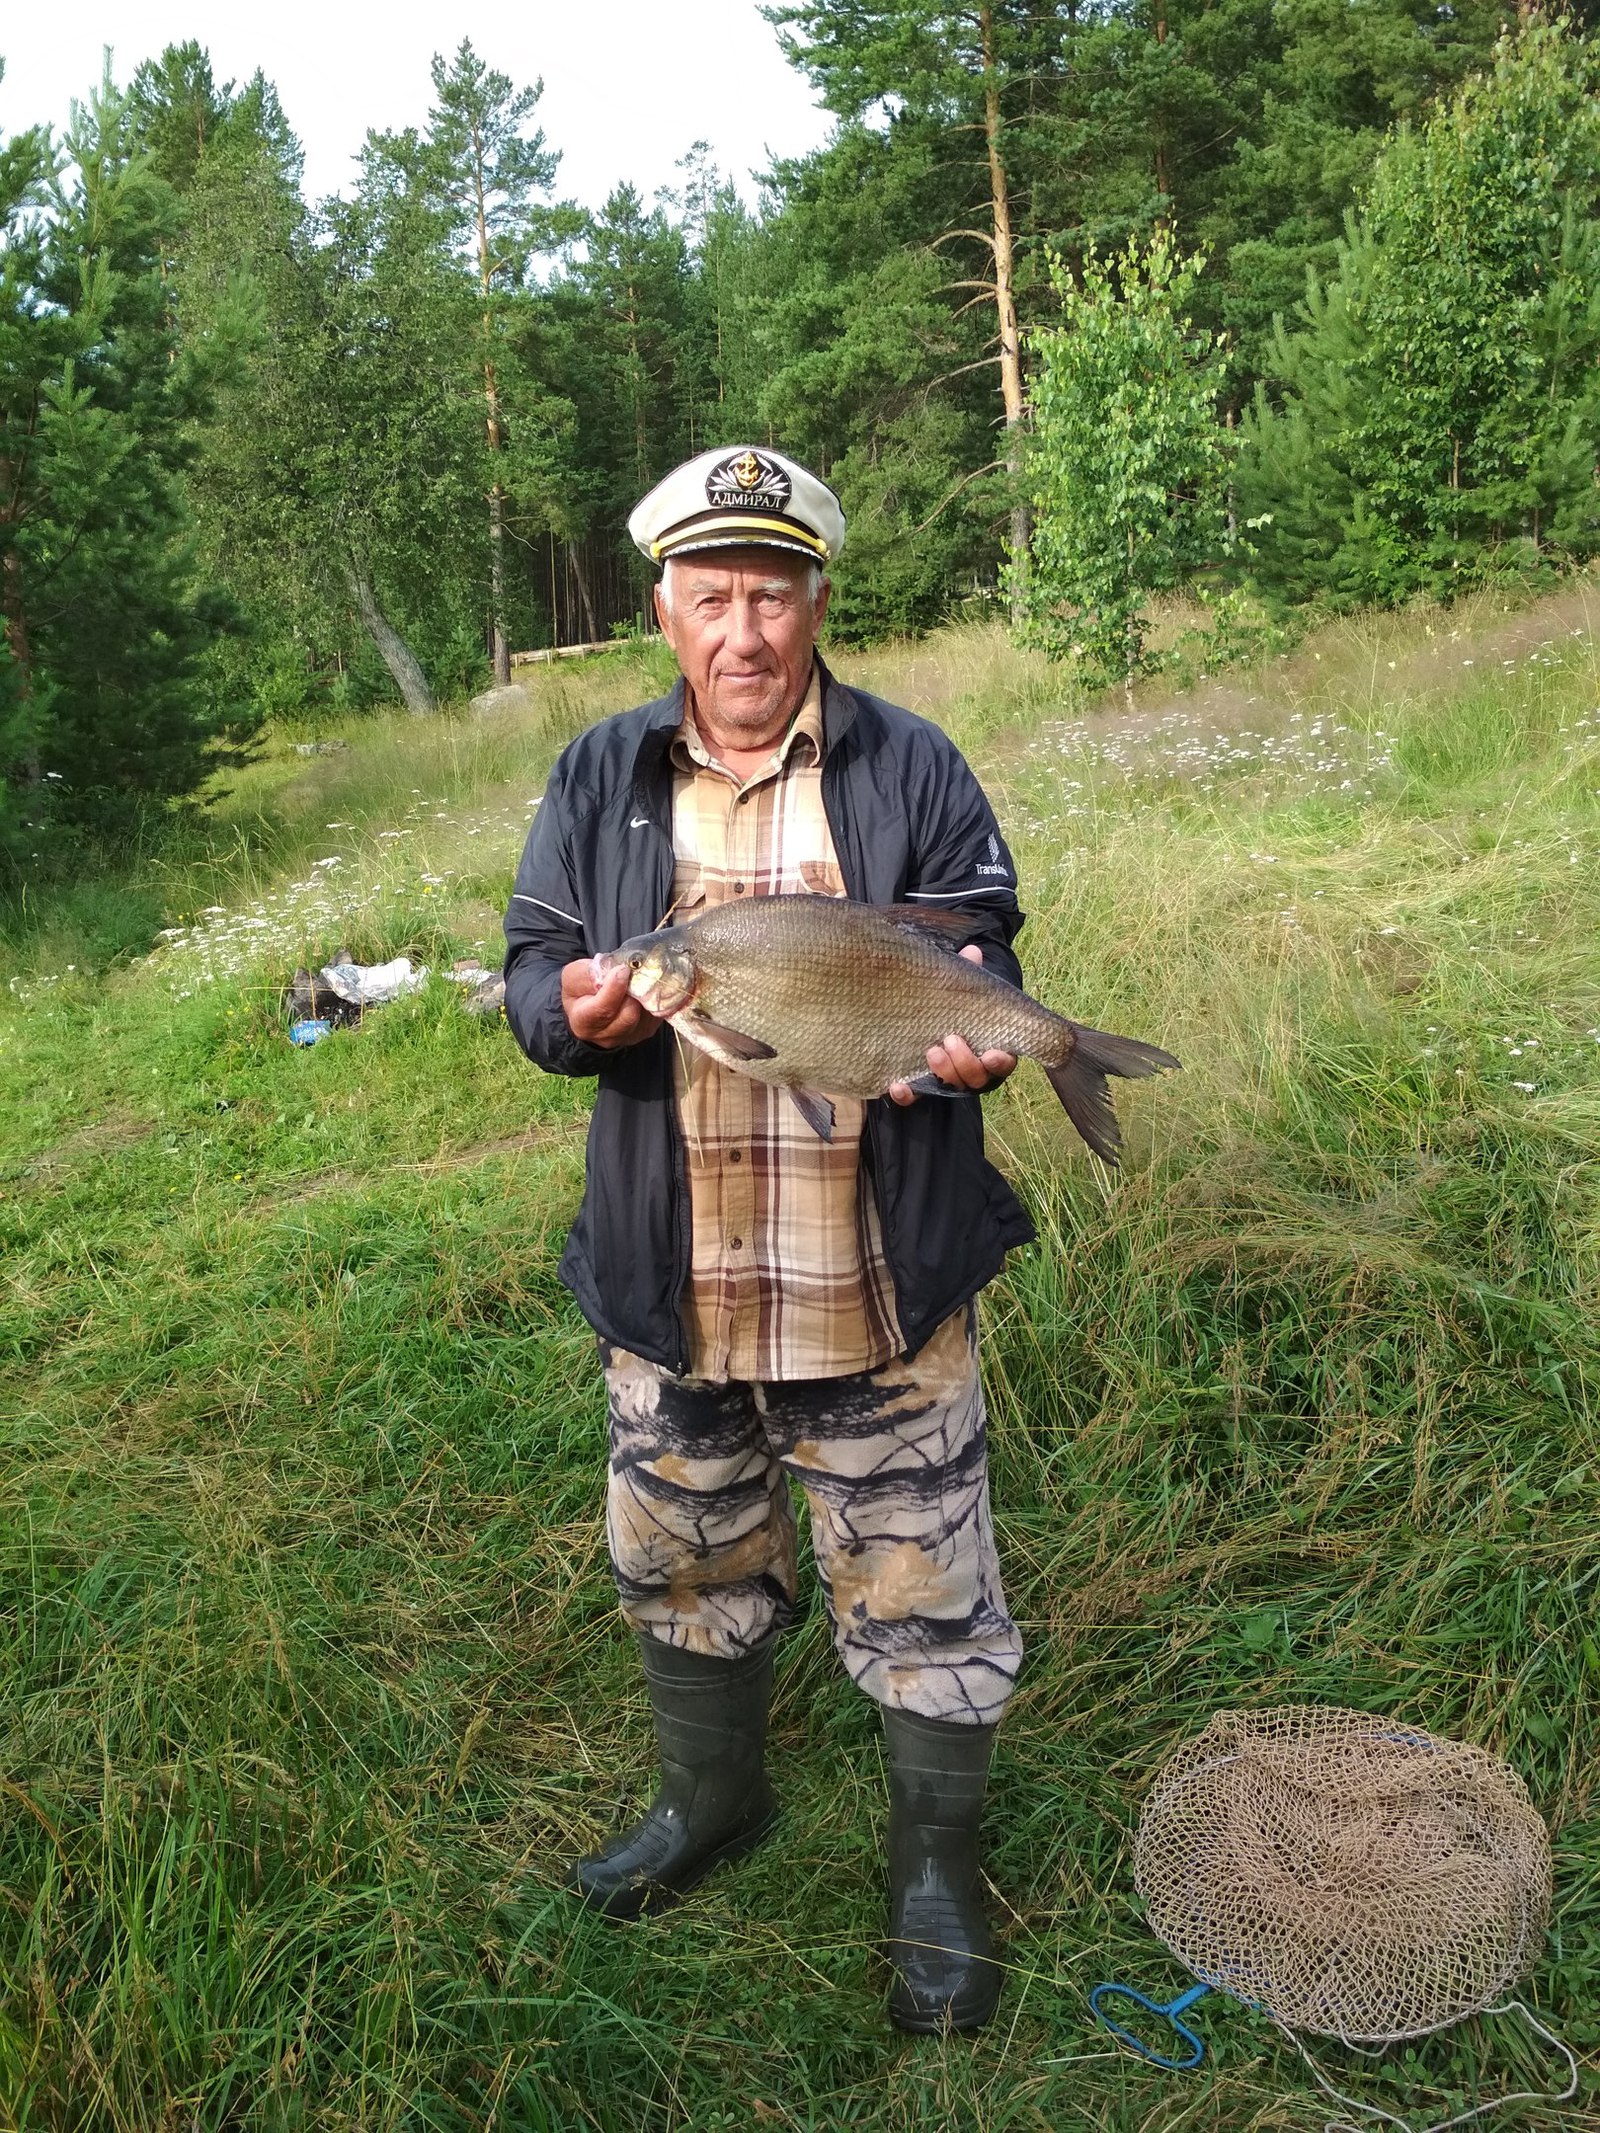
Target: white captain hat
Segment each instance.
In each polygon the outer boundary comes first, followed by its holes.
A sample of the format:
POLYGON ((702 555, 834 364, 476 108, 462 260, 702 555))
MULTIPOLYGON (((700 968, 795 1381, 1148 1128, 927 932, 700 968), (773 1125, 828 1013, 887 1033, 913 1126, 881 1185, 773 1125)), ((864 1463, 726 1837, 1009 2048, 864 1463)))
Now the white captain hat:
POLYGON ((628 520, 628 531, 641 553, 658 565, 678 554, 730 546, 763 546, 793 551, 826 565, 843 549, 846 521, 838 498, 826 484, 787 456, 766 448, 742 445, 705 452, 672 471, 639 502, 628 520))

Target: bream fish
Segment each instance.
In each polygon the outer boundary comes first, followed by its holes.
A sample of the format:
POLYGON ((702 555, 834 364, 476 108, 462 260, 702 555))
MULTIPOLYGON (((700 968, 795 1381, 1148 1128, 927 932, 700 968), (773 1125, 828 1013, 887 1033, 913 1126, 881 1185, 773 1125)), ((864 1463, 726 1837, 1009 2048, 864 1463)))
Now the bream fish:
POLYGON ((1005 980, 955 952, 973 929, 967 918, 914 905, 874 906, 821 896, 782 895, 726 902, 688 920, 636 938, 594 959, 601 972, 627 966, 631 995, 723 1066, 788 1090, 806 1119, 825 1140, 833 1135, 833 1097, 877 1098, 900 1080, 927 1094, 954 1094, 927 1071, 926 1052, 956 1031, 978 1052, 998 1050, 1039 1060, 1068 1115, 1092 1150, 1114 1164, 1121 1141, 1106 1076, 1141 1078, 1181 1063, 1154 1045, 1090 1029, 1052 1011, 1005 980))

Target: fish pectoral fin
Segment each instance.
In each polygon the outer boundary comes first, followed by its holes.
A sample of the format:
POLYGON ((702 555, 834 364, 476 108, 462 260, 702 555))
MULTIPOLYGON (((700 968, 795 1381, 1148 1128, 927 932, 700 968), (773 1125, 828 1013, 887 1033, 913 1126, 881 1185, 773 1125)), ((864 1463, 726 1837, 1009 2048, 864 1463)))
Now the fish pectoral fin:
POLYGON ((931 1071, 926 1071, 907 1080, 905 1085, 918 1097, 938 1097, 958 1098, 976 1092, 966 1089, 958 1089, 948 1084, 931 1071))
POLYGON ((807 1088, 790 1086, 788 1092, 801 1115, 823 1141, 832 1143, 836 1116, 835 1107, 831 1099, 821 1092, 807 1088))
POLYGON ((953 953, 973 936, 977 929, 977 921, 970 915, 958 911, 936 910, 917 904, 906 903, 876 907, 882 916, 903 930, 953 953))
POLYGON ((702 1035, 732 1057, 742 1060, 757 1060, 770 1059, 776 1056, 775 1048, 759 1039, 720 1025, 703 1013, 693 1012, 690 1018, 694 1034, 702 1035))

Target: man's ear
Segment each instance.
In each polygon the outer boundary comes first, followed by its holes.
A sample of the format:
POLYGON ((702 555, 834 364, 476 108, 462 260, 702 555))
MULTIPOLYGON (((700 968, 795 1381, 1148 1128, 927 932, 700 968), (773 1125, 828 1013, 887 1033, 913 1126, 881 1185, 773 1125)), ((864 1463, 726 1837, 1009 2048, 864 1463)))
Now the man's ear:
POLYGON ((657 582, 653 589, 654 610, 661 633, 676 650, 672 627, 671 613, 665 597, 664 578, 657 582))
POLYGON ((832 589, 831 579, 822 577, 813 608, 814 629, 819 633, 830 602, 832 589))

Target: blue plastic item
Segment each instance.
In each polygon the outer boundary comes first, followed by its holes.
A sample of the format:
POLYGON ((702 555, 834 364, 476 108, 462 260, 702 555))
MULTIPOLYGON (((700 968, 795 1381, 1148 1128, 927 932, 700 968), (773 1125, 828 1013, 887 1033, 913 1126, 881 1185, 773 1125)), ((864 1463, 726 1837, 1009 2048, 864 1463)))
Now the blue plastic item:
POLYGON ((314 1045, 331 1033, 332 1023, 328 1018, 317 1017, 298 1020, 290 1025, 289 1037, 292 1044, 302 1047, 314 1045))
POLYGON ((1199 2065, 1205 2056, 1205 2043, 1180 2017, 1213 1988, 1204 1983, 1196 1984, 1167 2003, 1159 2003, 1128 1985, 1105 1981, 1093 1988, 1088 1998, 1095 2014, 1119 2039, 1146 2060, 1168 2070, 1190 2070, 1199 2065), (1186 2057, 1165 2056, 1155 2051, 1106 2012, 1102 1999, 1111 1994, 1131 2001, 1145 2011, 1167 2022, 1190 2049, 1186 2057))

